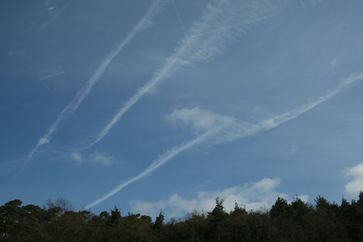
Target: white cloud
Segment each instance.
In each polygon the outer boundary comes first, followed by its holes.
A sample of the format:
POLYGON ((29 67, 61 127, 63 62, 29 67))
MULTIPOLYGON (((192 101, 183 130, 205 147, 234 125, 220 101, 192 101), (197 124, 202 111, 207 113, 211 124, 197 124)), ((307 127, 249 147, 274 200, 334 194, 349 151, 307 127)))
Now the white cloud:
POLYGON ((346 170, 345 172, 347 176, 351 179, 345 186, 345 191, 351 195, 358 195, 360 191, 363 191, 363 162, 357 165, 347 169, 346 170))
POLYGON ((90 154, 89 158, 90 162, 94 164, 107 166, 112 165, 114 161, 114 157, 108 155, 103 152, 95 152, 91 154, 90 154))
POLYGON ((95 165, 108 166, 112 165, 114 162, 114 157, 106 154, 107 153, 96 151, 85 157, 84 157, 78 152, 74 152, 70 154, 70 158, 78 164, 80 165, 83 164, 87 163, 95 165))
MULTIPOLYGON (((264 178, 262 180, 240 186, 229 187, 222 190, 212 191, 204 191, 198 192, 195 198, 188 199, 184 198, 177 194, 174 194, 167 199, 155 202, 145 202, 139 201, 131 202, 132 210, 138 213, 148 214, 154 216, 158 214, 161 208, 169 217, 180 217, 194 211, 204 212, 211 211, 215 205, 215 199, 218 197, 224 200, 223 204, 226 211, 230 211, 233 210, 236 202, 242 207, 244 207, 248 210, 260 210, 269 209, 275 201, 277 197, 282 197, 288 199, 287 195, 276 190, 276 189, 280 184, 280 179, 264 178)), ((307 199, 306 195, 300 198, 307 199)))
POLYGON ((363 162, 353 167, 348 169, 347 171, 347 175, 348 175, 352 177, 363 177, 363 162))
POLYGON ((49 140, 46 138, 42 138, 39 140, 39 144, 43 145, 49 143, 49 140))
POLYGON ((72 154, 71 152, 70 158, 75 161, 76 161, 77 164, 81 164, 83 161, 81 154, 77 152, 73 152, 72 154))
POLYGON ((181 124, 191 128, 194 132, 198 133, 203 132, 219 127, 231 125, 235 123, 235 119, 232 117, 221 115, 208 110, 202 109, 198 107, 195 107, 191 109, 175 109, 173 112, 166 116, 166 119, 172 123, 181 124))

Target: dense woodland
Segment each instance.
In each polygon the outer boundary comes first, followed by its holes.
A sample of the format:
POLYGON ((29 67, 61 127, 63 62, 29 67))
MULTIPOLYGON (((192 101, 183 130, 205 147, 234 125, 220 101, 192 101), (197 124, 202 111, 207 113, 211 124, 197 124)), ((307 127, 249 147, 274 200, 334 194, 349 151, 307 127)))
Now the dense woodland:
POLYGON ((116 208, 109 212, 105 211, 97 215, 86 211, 74 211, 65 200, 50 201, 42 208, 35 205, 22 205, 21 200, 11 200, 0 207, 0 241, 61 241, 65 242, 90 241, 106 242, 127 241, 187 241, 191 242, 208 241, 221 241, 225 242, 240 241, 321 241, 363 241, 363 193, 360 193, 358 200, 347 201, 343 198, 340 204, 332 203, 321 197, 316 198, 314 204, 308 204, 297 198, 290 203, 279 197, 269 211, 260 212, 248 211, 236 204, 234 210, 228 213, 224 209, 222 200, 216 198, 216 204, 213 210, 205 214, 194 213, 188 215, 183 219, 166 221, 162 213, 153 221, 151 217, 138 214, 130 214, 124 215, 116 208))

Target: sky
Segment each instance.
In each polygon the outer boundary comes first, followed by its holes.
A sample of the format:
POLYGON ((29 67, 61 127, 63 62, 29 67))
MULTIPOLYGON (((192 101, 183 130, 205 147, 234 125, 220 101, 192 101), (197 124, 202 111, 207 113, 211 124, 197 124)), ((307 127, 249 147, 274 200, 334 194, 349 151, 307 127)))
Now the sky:
POLYGON ((363 188, 363 101, 363 61, 362 1, 316 0, 106 0, 38 0, 34 1, 4 0, 0 8, 0 114, 0 204, 15 198, 42 206, 48 199, 64 198, 70 201, 75 209, 88 209, 96 213, 117 207, 123 212, 141 213, 155 216, 161 209, 170 217, 182 217, 195 210, 207 211, 213 208, 216 196, 224 199, 226 210, 233 209, 235 201, 250 210, 268 209, 278 196, 290 201, 297 197, 312 203, 319 194, 338 203, 343 197, 354 200, 363 188))

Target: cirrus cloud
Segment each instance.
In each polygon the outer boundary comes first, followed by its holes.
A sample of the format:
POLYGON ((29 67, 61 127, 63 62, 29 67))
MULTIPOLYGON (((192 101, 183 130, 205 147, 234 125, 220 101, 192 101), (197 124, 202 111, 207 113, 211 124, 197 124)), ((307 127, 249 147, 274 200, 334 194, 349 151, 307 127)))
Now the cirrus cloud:
POLYGON ((90 164, 104 166, 109 166, 113 164, 115 159, 114 157, 107 154, 103 152, 100 152, 96 151, 86 156, 82 156, 79 152, 73 152, 70 154, 70 158, 78 164, 80 165, 83 164, 90 164))
POLYGON ((167 120, 175 124, 180 124, 191 128, 194 132, 198 133, 207 131, 216 127, 233 125, 235 123, 235 119, 232 117, 219 114, 213 112, 208 110, 202 109, 198 107, 196 107, 189 109, 184 108, 182 109, 176 109, 166 116, 167 120))

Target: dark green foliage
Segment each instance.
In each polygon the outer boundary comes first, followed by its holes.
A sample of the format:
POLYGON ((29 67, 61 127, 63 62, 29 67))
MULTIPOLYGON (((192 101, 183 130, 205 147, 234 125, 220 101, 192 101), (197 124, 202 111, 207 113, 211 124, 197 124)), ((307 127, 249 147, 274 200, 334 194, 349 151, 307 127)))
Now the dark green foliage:
POLYGON ((62 241, 66 242, 89 241, 99 241, 112 242, 116 241, 165 242, 174 242, 181 241, 185 242, 244 241, 248 242, 259 241, 314 241, 318 242, 331 241, 341 242, 348 241, 363 241, 363 193, 360 193, 358 200, 349 202, 343 198, 340 205, 332 203, 320 196, 316 198, 314 205, 310 205, 297 198, 290 203, 279 197, 269 211, 263 212, 248 212, 236 203, 234 209, 229 214, 225 211, 222 200, 217 197, 215 208, 207 214, 191 213, 183 220, 172 219, 166 223, 164 215, 161 211, 153 223, 151 216, 132 214, 122 216, 120 210, 115 207, 110 213, 105 211, 96 216, 87 211, 72 211, 70 203, 65 200, 48 201, 44 209, 34 205, 22 206, 21 200, 11 200, 0 207, 0 241, 20 242, 35 241, 62 241))
POLYGON ((154 225, 154 229, 159 232, 162 230, 165 217, 164 216, 161 211, 160 211, 159 215, 156 218, 154 225))

